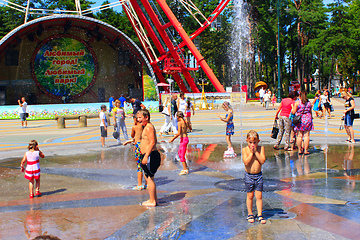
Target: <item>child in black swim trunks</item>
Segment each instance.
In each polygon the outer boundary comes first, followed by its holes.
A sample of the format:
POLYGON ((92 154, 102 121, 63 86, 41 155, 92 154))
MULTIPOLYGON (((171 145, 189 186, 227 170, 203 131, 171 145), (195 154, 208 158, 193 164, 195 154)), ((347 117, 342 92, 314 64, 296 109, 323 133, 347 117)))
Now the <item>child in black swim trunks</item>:
POLYGON ((247 198, 246 203, 247 205, 248 215, 247 219, 249 223, 253 223, 255 220, 252 210, 253 204, 254 192, 255 192, 257 212, 258 212, 258 221, 263 224, 267 223, 262 214, 262 206, 263 204, 262 200, 263 182, 261 168, 265 161, 265 152, 263 146, 257 146, 260 140, 257 132, 253 130, 250 130, 247 135, 247 140, 248 146, 242 149, 242 156, 245 167, 245 178, 244 178, 247 194, 247 198))
POLYGON ((137 120, 144 128, 141 135, 140 150, 143 155, 142 157, 141 166, 144 171, 145 177, 148 185, 149 195, 149 200, 142 203, 143 206, 149 207, 153 207, 157 206, 158 202, 156 191, 156 186, 154 180, 154 176, 161 163, 160 155, 156 147, 157 140, 156 135, 156 131, 154 127, 150 121, 150 112, 146 109, 140 109, 137 114, 137 120))

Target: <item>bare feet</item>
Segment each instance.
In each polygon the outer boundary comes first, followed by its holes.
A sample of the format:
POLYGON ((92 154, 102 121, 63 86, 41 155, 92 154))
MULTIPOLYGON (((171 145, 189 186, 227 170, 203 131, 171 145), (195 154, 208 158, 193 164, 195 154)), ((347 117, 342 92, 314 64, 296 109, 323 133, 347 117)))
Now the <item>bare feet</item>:
POLYGON ((142 206, 147 207, 153 207, 157 206, 157 203, 154 201, 149 200, 144 202, 143 201, 142 206))

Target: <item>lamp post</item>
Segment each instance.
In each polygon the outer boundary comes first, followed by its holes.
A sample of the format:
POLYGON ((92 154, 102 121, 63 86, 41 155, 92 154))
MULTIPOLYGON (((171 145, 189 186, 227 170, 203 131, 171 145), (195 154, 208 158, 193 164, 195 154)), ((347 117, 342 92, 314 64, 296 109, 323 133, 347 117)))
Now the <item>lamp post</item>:
MULTIPOLYGON (((277 0, 277 24, 278 32, 277 36, 278 40, 278 49, 277 53, 278 67, 278 93, 277 102, 280 103, 281 101, 281 73, 280 56, 280 4, 281 0, 277 0)), ((271 5, 271 2, 270 4, 270 8, 268 9, 271 14, 274 10, 271 5)), ((286 10, 288 13, 289 9, 287 6, 285 10, 286 10)))

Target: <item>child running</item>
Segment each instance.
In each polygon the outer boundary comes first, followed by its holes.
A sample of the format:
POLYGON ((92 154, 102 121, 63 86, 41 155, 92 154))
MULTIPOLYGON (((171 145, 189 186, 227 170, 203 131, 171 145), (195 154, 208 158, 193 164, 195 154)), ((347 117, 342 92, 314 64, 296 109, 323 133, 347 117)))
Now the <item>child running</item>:
POLYGON ((169 139, 169 143, 172 143, 176 138, 180 136, 180 144, 178 152, 178 154, 183 166, 183 170, 178 174, 180 175, 185 175, 189 174, 189 171, 188 166, 186 162, 185 155, 187 147, 189 140, 187 135, 188 125, 186 121, 184 119, 184 115, 182 111, 178 111, 176 115, 177 116, 178 126, 178 132, 170 141, 169 139))
POLYGON ((159 153, 156 147, 157 142, 156 133, 155 127, 153 125, 150 121, 150 112, 146 109, 140 109, 137 114, 137 119, 139 123, 143 126, 143 130, 141 135, 140 148, 142 156, 142 168, 144 171, 146 181, 147 181, 150 199, 142 203, 142 206, 149 207, 154 207, 158 205, 158 201, 156 191, 156 185, 154 181, 154 176, 160 166, 161 162, 161 158, 159 153))
POLYGON ((143 170, 141 166, 141 156, 140 147, 141 135, 143 130, 143 126, 138 122, 136 118, 136 113, 135 115, 134 122, 134 126, 132 127, 131 136, 134 139, 131 139, 123 143, 124 146, 130 143, 134 143, 135 145, 134 152, 135 150, 135 159, 137 163, 137 176, 138 182, 137 186, 132 189, 140 191, 147 188, 147 187, 146 183, 145 185, 142 184, 143 174, 142 172, 143 170))
POLYGON ((227 113, 225 117, 223 117, 218 114, 217 115, 220 119, 222 121, 227 123, 226 128, 226 140, 228 145, 228 149, 229 150, 225 151, 224 156, 227 154, 234 154, 234 150, 232 146, 231 137, 234 133, 233 114, 233 110, 229 102, 225 101, 222 105, 223 108, 227 113))
POLYGON ((262 215, 262 207, 263 203, 262 201, 263 181, 261 169, 262 166, 265 162, 265 151, 263 146, 259 146, 258 144, 260 141, 258 133, 254 130, 250 130, 247 135, 247 140, 248 146, 242 149, 242 156, 245 167, 245 176, 244 180, 247 193, 247 197, 246 201, 248 213, 247 219, 249 223, 253 223, 255 220, 252 209, 253 205, 254 192, 255 190, 256 204, 258 216, 258 220, 261 224, 265 224, 267 222, 262 215))
POLYGON ((42 195, 40 191, 40 172, 39 157, 44 158, 45 156, 39 149, 38 144, 36 140, 31 140, 29 143, 28 149, 29 151, 25 153, 20 165, 21 169, 21 171, 24 171, 24 164, 26 161, 25 178, 29 180, 29 190, 30 192, 29 197, 32 198, 34 197, 34 180, 35 178, 36 182, 35 196, 39 197, 42 195))

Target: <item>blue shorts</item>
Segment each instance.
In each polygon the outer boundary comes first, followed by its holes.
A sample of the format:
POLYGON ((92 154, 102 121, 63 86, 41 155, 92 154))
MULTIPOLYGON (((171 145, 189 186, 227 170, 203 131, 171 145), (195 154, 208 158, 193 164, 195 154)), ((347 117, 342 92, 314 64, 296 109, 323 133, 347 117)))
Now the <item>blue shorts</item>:
POLYGON ((245 172, 245 177, 244 179, 246 190, 249 193, 255 191, 253 190, 259 191, 263 191, 263 183, 262 172, 255 174, 251 174, 247 172, 245 172))
POLYGON ((346 114, 344 120, 344 125, 347 126, 353 126, 353 123, 354 119, 350 117, 352 116, 350 114, 346 114))

